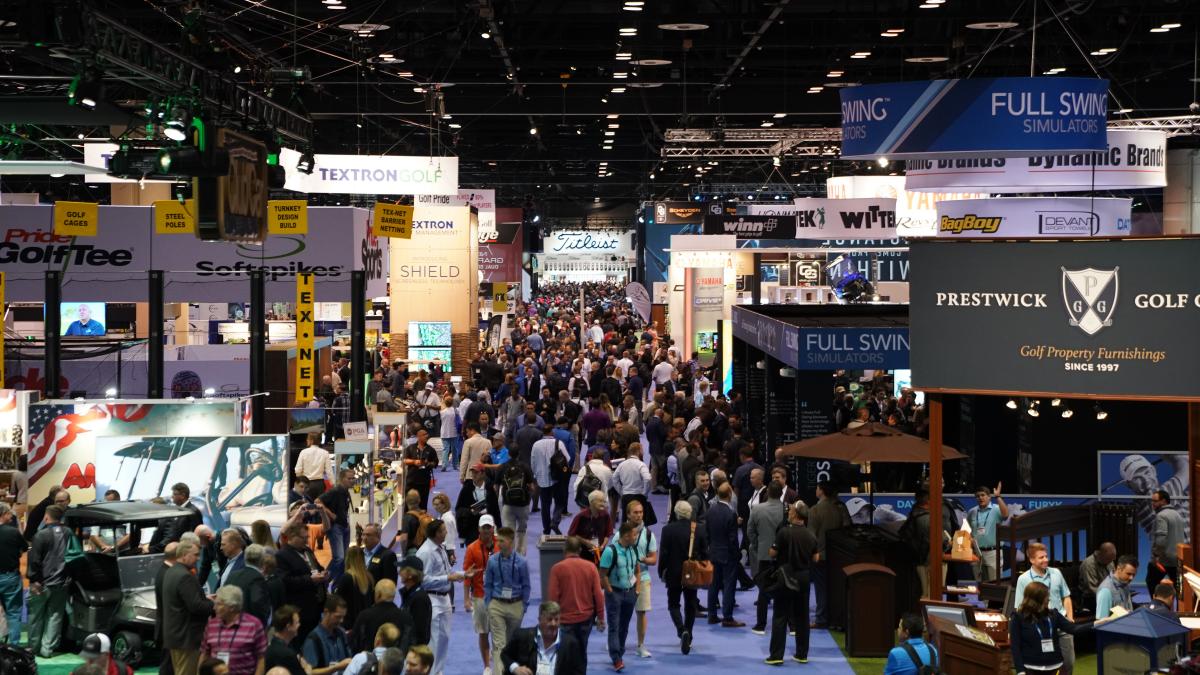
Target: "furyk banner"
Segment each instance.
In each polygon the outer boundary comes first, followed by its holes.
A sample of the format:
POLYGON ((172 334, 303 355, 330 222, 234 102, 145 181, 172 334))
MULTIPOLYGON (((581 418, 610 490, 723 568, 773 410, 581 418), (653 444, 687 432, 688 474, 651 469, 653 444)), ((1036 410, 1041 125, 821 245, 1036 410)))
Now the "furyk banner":
POLYGON ((1107 80, 1086 78, 976 78, 892 83, 844 88, 841 92, 843 159, 857 159, 926 157, 939 155, 1012 156, 1042 154, 1046 151, 1102 151, 1106 146, 1107 80))
POLYGON ((294 169, 301 158, 301 153, 284 147, 280 154, 280 164, 288 169, 285 189, 305 193, 388 195, 416 195, 423 194, 458 195, 458 157, 343 155, 316 155, 312 173, 303 173, 294 169))
POLYGON ((1166 186, 1166 132, 1153 130, 1109 129, 1107 133, 1107 149, 1101 151, 1065 154, 1042 154, 1017 158, 978 158, 910 159, 906 161, 906 189, 911 191, 934 192, 951 189, 999 193, 1023 193, 1142 189, 1166 186))
POLYGON ((996 242, 986 245, 929 241, 911 243, 911 364, 914 388, 919 390, 1104 396, 1200 400, 1200 380, 1180 374, 1200 372, 1200 354, 1194 347, 1194 337, 1200 330, 1200 272, 1193 262, 1200 256, 1200 239, 1112 241, 996 242))
POLYGON ((796 238, 828 238, 838 240, 887 239, 897 236, 896 199, 852 199, 796 198, 792 204, 753 204, 745 206, 749 215, 772 215, 795 216, 796 238))
POLYGON ((295 401, 301 404, 306 404, 315 398, 315 366, 314 349, 315 335, 313 274, 306 273, 296 276, 296 364, 295 401))
POLYGON ((937 237, 963 238, 1076 238, 1129 236, 1131 228, 1131 199, 1078 197, 1056 198, 1022 198, 1007 198, 945 201, 937 203, 938 219, 937 237))

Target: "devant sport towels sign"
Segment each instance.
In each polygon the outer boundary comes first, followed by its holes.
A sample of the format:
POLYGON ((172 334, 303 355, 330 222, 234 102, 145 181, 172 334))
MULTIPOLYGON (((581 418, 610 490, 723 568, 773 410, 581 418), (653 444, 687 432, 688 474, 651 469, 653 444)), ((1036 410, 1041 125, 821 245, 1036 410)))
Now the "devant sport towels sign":
POLYGON ((915 240, 911 247, 911 363, 914 389, 929 391, 1051 395, 1091 395, 1138 398, 1200 399, 1200 354, 1195 347, 1195 337, 1200 331, 1200 271, 1193 262, 1200 257, 1200 239, 1157 240, 960 243, 915 240))
POLYGON ((841 89, 843 158, 854 159, 929 157, 941 155, 1016 156, 1045 151, 1085 151, 1106 149, 1107 80, 1055 77, 1051 78, 983 78, 906 82, 853 87, 841 89))

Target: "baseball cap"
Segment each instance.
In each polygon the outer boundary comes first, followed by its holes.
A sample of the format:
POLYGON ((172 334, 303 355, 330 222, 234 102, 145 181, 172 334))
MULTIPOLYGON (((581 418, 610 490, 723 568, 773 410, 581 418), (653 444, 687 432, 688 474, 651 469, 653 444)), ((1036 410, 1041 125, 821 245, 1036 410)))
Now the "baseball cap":
POLYGON ((495 522, 493 516, 489 514, 485 514, 480 517, 478 524, 478 527, 481 528, 486 526, 495 527, 495 522))
POLYGON ((1120 474, 1123 480, 1130 480, 1138 471, 1144 467, 1152 467, 1152 464, 1143 456, 1139 454, 1134 454, 1126 457, 1121 461, 1119 469, 1120 474))
POLYGON ((80 657, 86 659, 94 658, 111 652, 111 644, 109 638, 105 635, 101 633, 94 633, 87 636, 82 643, 81 648, 80 657))
POLYGON ((855 515, 865 507, 869 505, 867 501, 860 497, 854 497, 847 500, 846 504, 848 511, 851 516, 855 515))
POLYGON ((426 391, 427 390, 431 390, 435 388, 435 386, 433 382, 427 382, 425 386, 426 391))
POLYGON ((406 568, 410 568, 424 572, 424 564, 420 558, 414 555, 408 555, 398 564, 401 569, 406 568))

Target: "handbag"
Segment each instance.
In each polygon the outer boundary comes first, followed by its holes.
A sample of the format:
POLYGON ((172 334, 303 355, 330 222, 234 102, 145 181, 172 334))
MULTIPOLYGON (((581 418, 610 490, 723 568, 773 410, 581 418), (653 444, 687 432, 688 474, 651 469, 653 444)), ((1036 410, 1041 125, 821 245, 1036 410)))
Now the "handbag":
POLYGON ((692 559, 696 528, 697 524, 693 522, 691 524, 687 557, 682 566, 682 582, 684 588, 693 589, 705 588, 711 586, 713 577, 713 566, 711 561, 692 559))

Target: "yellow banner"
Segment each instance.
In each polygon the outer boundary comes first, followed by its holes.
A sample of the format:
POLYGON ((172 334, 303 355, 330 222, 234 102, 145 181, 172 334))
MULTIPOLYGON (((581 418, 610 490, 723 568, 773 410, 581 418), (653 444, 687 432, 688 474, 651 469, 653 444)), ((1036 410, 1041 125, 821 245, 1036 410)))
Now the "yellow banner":
POLYGON ((493 282, 492 286, 493 290, 492 305, 492 311, 496 313, 508 312, 508 299, 507 297, 509 284, 500 282, 493 282))
POLYGON ((376 236, 411 239, 412 233, 412 223, 414 207, 382 203, 376 203, 374 210, 372 225, 376 236))
POLYGON ((0 271, 0 389, 4 388, 5 384, 4 343, 3 318, 5 315, 5 273, 0 271))
POLYGON ((307 404, 315 397, 315 385, 316 381, 314 339, 315 332, 314 309, 314 279, 312 274, 307 273, 297 275, 296 314, 296 380, 295 384, 296 402, 307 404))
POLYGON ((98 236, 98 204, 82 202, 60 202, 54 203, 53 214, 53 231, 55 235, 70 236, 98 236))
POLYGON ((162 200, 153 202, 154 212, 155 230, 156 234, 195 234, 195 200, 188 200, 182 203, 176 200, 162 200))
POLYGON ((307 235, 308 231, 307 210, 307 200, 269 200, 268 205, 268 233, 275 235, 307 235))

